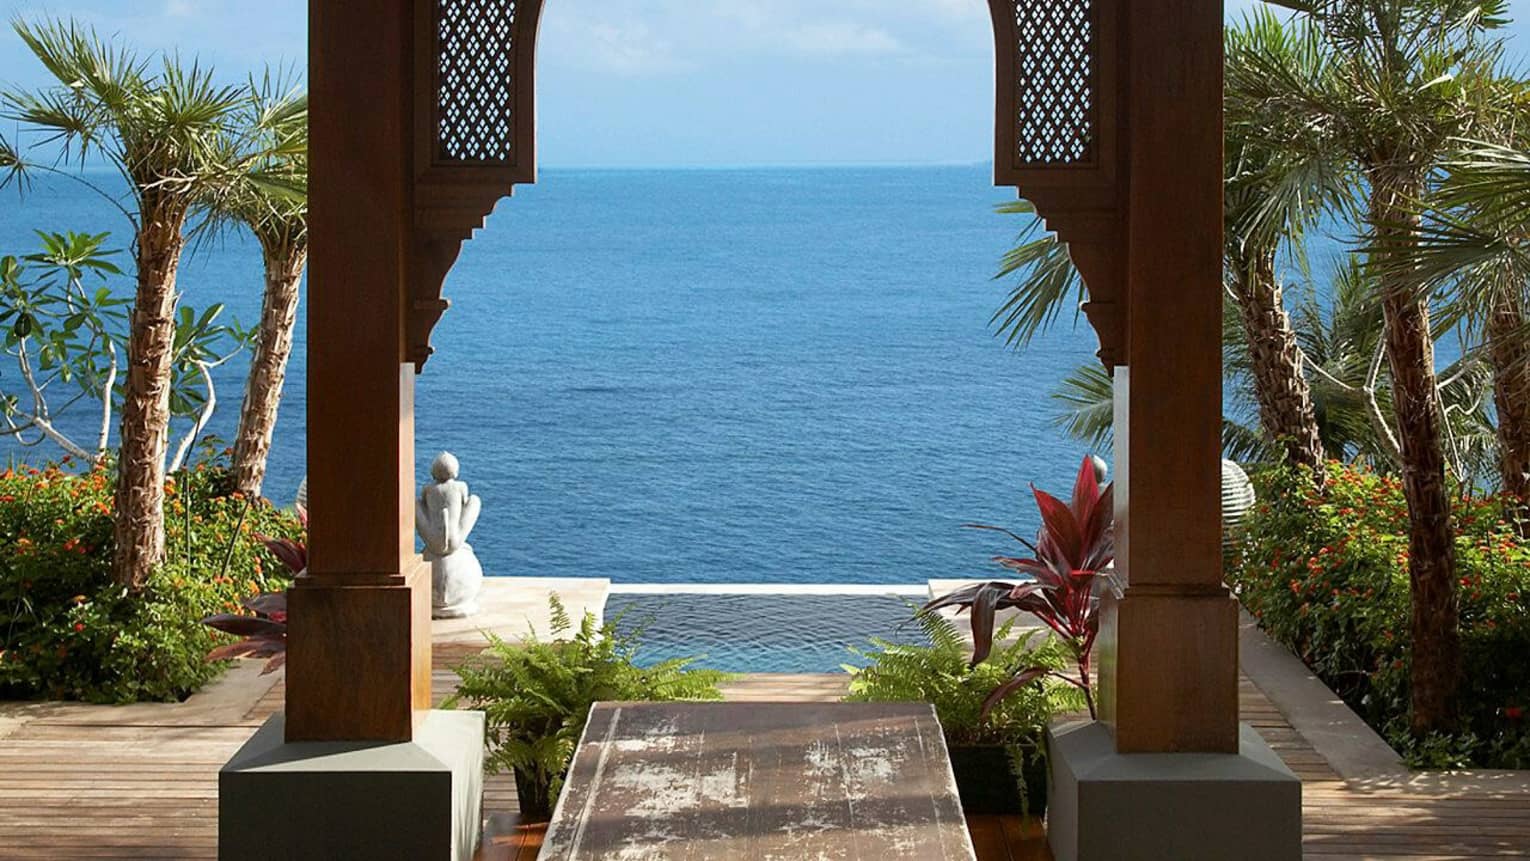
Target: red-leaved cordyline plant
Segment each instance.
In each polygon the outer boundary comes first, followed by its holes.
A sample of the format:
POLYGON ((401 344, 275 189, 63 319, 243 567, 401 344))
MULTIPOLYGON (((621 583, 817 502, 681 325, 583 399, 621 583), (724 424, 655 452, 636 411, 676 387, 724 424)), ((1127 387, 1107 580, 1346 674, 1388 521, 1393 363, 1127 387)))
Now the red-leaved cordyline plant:
MULTIPOLYGON (((262 671, 262 675, 270 673, 284 665, 286 658, 287 634, 287 592, 257 595, 242 602, 243 606, 254 614, 216 614, 203 619, 202 623, 220 631, 240 636, 241 640, 220 646, 210 651, 206 657, 208 661, 248 657, 269 659, 262 671)), ((258 535, 258 539, 296 576, 307 569, 308 558, 306 542, 258 535)), ((306 511, 299 506, 298 515, 306 531, 307 523, 306 511)))
POLYGON ((1091 457, 1085 458, 1077 477, 1069 504, 1031 486, 1041 513, 1042 525, 1035 544, 1003 528, 971 523, 968 527, 1002 532, 1028 548, 1030 557, 996 556, 993 561, 1030 578, 1018 583, 995 581, 971 585, 930 601, 919 612, 933 612, 947 606, 969 611, 974 644, 973 665, 984 660, 991 653, 996 610, 1012 608, 1032 614, 1049 627, 1071 651, 1076 662, 1077 676, 1041 666, 1019 668, 1013 678, 990 693, 982 707, 985 715, 1006 696, 1049 674, 1082 690, 1092 718, 1097 715, 1090 685, 1091 655, 1098 632, 1098 611, 1102 584, 1114 559, 1112 485, 1100 486, 1091 457))

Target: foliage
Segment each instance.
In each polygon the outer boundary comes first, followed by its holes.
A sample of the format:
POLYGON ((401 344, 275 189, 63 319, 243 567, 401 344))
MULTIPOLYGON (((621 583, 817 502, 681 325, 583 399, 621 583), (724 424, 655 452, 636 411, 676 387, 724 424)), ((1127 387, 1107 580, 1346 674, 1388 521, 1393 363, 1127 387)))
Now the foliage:
POLYGON ((16 391, 9 385, 0 388, 0 407, 6 424, 1 432, 26 447, 51 440, 71 456, 98 461, 106 456, 113 403, 113 390, 119 369, 126 300, 115 298, 104 283, 87 290, 86 275, 99 282, 121 271, 110 258, 118 252, 103 250, 108 235, 39 233, 44 249, 21 258, 6 256, 0 259, 0 324, 5 324, 4 350, 16 363, 24 390, 16 391), (56 422, 81 400, 100 411, 99 433, 89 446, 68 436, 56 422), (61 403, 50 403, 45 391, 56 383, 68 388, 67 398, 61 403))
MULTIPOLYGON (((214 661, 236 658, 268 658, 261 674, 268 674, 285 665, 287 650, 287 595, 285 591, 259 594, 243 600, 241 604, 247 613, 219 613, 203 619, 202 623, 216 630, 243 638, 217 647, 207 654, 207 660, 214 661)), ((293 577, 303 573, 309 564, 306 540, 254 535, 271 554, 279 560, 293 577)), ((305 530, 307 525, 306 511, 298 506, 297 515, 305 530)))
POLYGON ((1034 629, 1015 635, 1015 619, 1002 624, 993 637, 998 644, 986 661, 971 663, 968 645, 951 621, 936 613, 919 613, 915 617, 930 641, 929 645, 896 643, 874 638, 870 649, 850 648, 854 655, 870 662, 863 668, 847 665, 843 668, 852 675, 847 702, 926 702, 932 704, 950 745, 1018 745, 1029 751, 1039 750, 1048 721, 1057 714, 1086 707, 1074 688, 1038 677, 985 712, 985 703, 990 693, 1024 668, 1046 666, 1062 672, 1071 657, 1057 641, 1044 637, 1039 644, 1034 641, 1046 632, 1034 629))
POLYGON ((1530 707, 1530 667, 1522 658, 1530 648, 1530 545, 1516 538, 1503 513, 1504 500, 1489 495, 1457 499, 1455 524, 1464 676, 1461 691, 1462 729, 1451 736, 1411 737, 1408 730, 1410 646, 1407 512, 1399 480, 1361 467, 1331 463, 1320 491, 1288 468, 1271 469, 1255 477, 1262 502, 1244 519, 1245 538, 1228 567, 1229 579, 1243 603, 1272 637, 1292 648, 1345 701, 1420 766, 1474 765, 1519 768, 1530 767, 1530 725, 1523 716, 1530 707))
POLYGON ((1076 667, 1076 676, 1043 664, 1018 668, 1007 681, 990 692, 983 708, 992 709, 1006 697, 1043 677, 1059 678, 1082 692, 1092 718, 1096 709, 1090 686, 1090 667, 1093 646, 1098 633, 1100 594, 1112 575, 1107 570, 1114 560, 1112 485, 1099 486, 1092 457, 1083 458, 1070 501, 1066 503, 1031 486, 1041 514, 1042 526, 1035 544, 1001 527, 972 524, 972 528, 994 530, 1009 536, 1032 552, 1030 557, 995 556, 994 561, 1029 578, 1019 583, 993 581, 972 585, 932 600, 921 609, 924 615, 951 605, 969 611, 974 644, 973 664, 988 658, 994 639, 995 614, 998 609, 1013 608, 1031 614, 1054 631, 1071 654, 1076 667))
MULTIPOLYGON (((3 352, 17 364, 19 389, 0 384, 0 436, 9 436, 25 447, 51 441, 74 459, 101 461, 107 456, 111 418, 122 393, 117 385, 125 357, 128 300, 115 295, 108 278, 123 274, 112 258, 120 252, 105 249, 110 234, 48 233, 37 231, 41 249, 24 257, 0 256, 0 324, 4 324, 3 352), (91 441, 74 440, 59 424, 61 418, 79 403, 92 405, 99 415, 91 441), (49 389, 63 386, 68 393, 59 400, 49 400, 49 389)), ((226 361, 241 349, 248 336, 237 326, 218 323, 224 306, 215 304, 202 311, 182 305, 176 324, 169 397, 172 416, 191 420, 171 468, 178 468, 209 417, 215 394, 205 371, 226 361)))
POLYGON ((598 625, 594 613, 586 613, 572 637, 573 624, 557 595, 549 598, 553 618, 552 639, 543 641, 531 631, 524 643, 509 643, 490 633, 487 651, 456 668, 461 684, 443 707, 452 708, 459 704, 487 713, 487 767, 494 773, 513 768, 522 786, 534 787, 540 798, 522 798, 523 811, 536 810, 538 800, 547 802, 544 812, 550 812, 593 704, 600 701, 720 700, 718 685, 729 677, 719 671, 689 668, 695 658, 673 659, 642 668, 635 662, 643 629, 622 633, 615 618, 598 625))
MULTIPOLYGON (((115 38, 104 39, 75 21, 42 20, 30 22, 17 18, 12 28, 53 80, 32 91, 8 89, 0 93, 0 111, 36 135, 40 144, 83 166, 93 156, 114 167, 130 191, 127 204, 61 167, 23 167, 61 173, 103 194, 133 225, 137 283, 127 345, 134 371, 124 376, 118 471, 120 516, 117 523, 114 567, 117 580, 135 591, 141 589, 165 554, 162 487, 166 473, 179 467, 189 447, 185 442, 172 452, 163 442, 172 420, 171 403, 163 394, 176 378, 175 355, 195 346, 180 337, 186 326, 209 322, 181 309, 179 327, 165 324, 178 319, 176 279, 186 242, 185 229, 192 212, 249 171, 265 154, 256 147, 225 147, 225 138, 239 110, 253 98, 247 87, 219 85, 211 69, 167 53, 146 61, 115 38)), ((210 393, 185 440, 199 436, 215 402, 208 358, 195 358, 195 374, 210 393)))
MULTIPOLYGON (((865 667, 842 666, 852 676, 846 702, 924 702, 933 706, 949 747, 1002 747, 1025 813, 1037 812, 1037 800, 1028 784, 1035 779, 1044 787, 1046 770, 1045 732, 1052 718, 1061 713, 1081 711, 1087 706, 1077 689, 1043 676, 1033 678, 996 703, 989 703, 991 693, 1028 668, 1047 667, 1060 673, 1070 661, 1069 651, 1043 631, 1031 628, 1016 635, 1016 619, 1005 622, 994 634, 996 646, 986 661, 972 663, 968 646, 953 622, 939 614, 916 612, 915 619, 929 639, 929 645, 896 643, 873 637, 870 649, 850 648, 852 654, 868 663, 865 667)), ((993 775, 999 763, 985 763, 983 773, 993 775)), ((956 769, 959 788, 964 780, 961 768, 956 769)))
POLYGON ((0 95, 9 116, 46 133, 46 142, 61 142, 82 163, 91 155, 103 156, 128 182, 141 206, 147 198, 195 197, 233 180, 241 166, 228 164, 217 141, 237 109, 250 98, 244 89, 216 84, 211 70, 195 63, 185 67, 177 57, 164 56, 157 66, 114 40, 103 41, 94 30, 70 21, 16 22, 13 29, 58 84, 33 92, 9 90, 0 95))
POLYGON ((249 98, 236 108, 229 124, 221 129, 217 144, 224 154, 217 161, 243 168, 230 173, 226 181, 211 185, 203 202, 212 227, 239 223, 250 231, 266 252, 306 247, 307 232, 308 136, 308 97, 288 76, 268 70, 261 79, 251 79, 246 88, 249 98))
POLYGON ((1017 237, 1015 247, 1005 253, 995 279, 1018 277, 1006 300, 991 318, 990 323, 1010 347, 1023 348, 1038 334, 1050 328, 1056 321, 1064 305, 1071 302, 1074 310, 1073 321, 1076 326, 1079 311, 1087 297, 1085 286, 1069 255, 1067 245, 1045 230, 1045 225, 1030 202, 1022 200, 996 207, 998 213, 1030 216, 1026 226, 1017 237))
POLYGON ((68 457, 63 463, 43 469, 13 468, 0 473, 0 641, 0 698, 42 697, 118 703, 182 698, 221 672, 221 665, 207 663, 203 657, 217 642, 216 635, 198 621, 210 613, 235 610, 241 600, 282 588, 288 580, 276 558, 255 538, 257 533, 291 537, 299 532, 296 520, 263 501, 226 493, 226 470, 215 460, 201 463, 167 483, 169 559, 154 571, 141 593, 133 595, 113 582, 110 570, 113 502, 111 465, 97 464, 75 472, 68 457))

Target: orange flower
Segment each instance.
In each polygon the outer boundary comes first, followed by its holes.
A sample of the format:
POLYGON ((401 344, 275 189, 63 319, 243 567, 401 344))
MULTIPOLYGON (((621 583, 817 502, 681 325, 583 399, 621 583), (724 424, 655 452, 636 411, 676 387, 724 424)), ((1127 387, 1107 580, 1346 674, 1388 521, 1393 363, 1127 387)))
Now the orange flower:
POLYGON ((86 602, 87 598, 84 594, 78 594, 71 599, 74 604, 78 605, 82 604, 86 602))

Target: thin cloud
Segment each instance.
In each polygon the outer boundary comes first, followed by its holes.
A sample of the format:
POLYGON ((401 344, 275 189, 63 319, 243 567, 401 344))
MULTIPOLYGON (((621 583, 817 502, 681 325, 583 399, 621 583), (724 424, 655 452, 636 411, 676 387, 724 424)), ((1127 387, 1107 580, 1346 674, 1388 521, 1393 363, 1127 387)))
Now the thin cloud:
POLYGON ((815 22, 797 27, 785 33, 783 42, 797 52, 808 55, 824 57, 892 55, 904 52, 903 45, 898 39, 880 28, 866 27, 844 22, 815 22))
POLYGON ((671 43, 655 34, 655 29, 640 21, 608 21, 558 23, 548 29, 539 48, 539 56, 546 60, 565 61, 572 58, 576 64, 627 77, 640 77, 690 70, 694 64, 677 56, 671 43))

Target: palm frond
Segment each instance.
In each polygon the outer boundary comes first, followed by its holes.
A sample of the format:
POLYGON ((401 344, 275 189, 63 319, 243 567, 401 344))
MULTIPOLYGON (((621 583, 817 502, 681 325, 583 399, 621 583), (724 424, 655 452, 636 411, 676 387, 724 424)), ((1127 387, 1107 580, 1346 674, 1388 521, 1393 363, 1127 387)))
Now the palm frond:
POLYGON ((1074 369, 1058 383, 1050 397, 1062 407, 1052 421, 1068 436, 1086 444, 1090 449, 1105 450, 1111 445, 1114 410, 1114 384, 1109 372, 1097 363, 1087 363, 1074 369))
POLYGON ((1029 216, 1030 220, 1017 238, 1015 246, 1003 256, 996 279, 1017 278, 1006 300, 991 318, 990 324, 1008 345, 1018 349, 1028 345, 1035 336, 1055 323, 1065 306, 1072 305, 1076 323, 1081 304, 1086 298, 1085 286, 1069 255, 1067 246, 1050 233, 1029 202, 1020 201, 999 206, 996 212, 1029 216))

